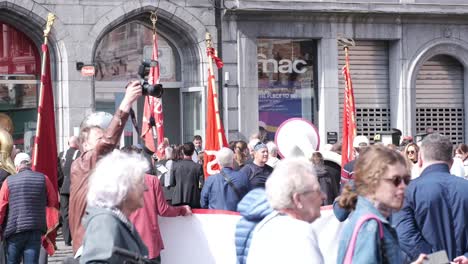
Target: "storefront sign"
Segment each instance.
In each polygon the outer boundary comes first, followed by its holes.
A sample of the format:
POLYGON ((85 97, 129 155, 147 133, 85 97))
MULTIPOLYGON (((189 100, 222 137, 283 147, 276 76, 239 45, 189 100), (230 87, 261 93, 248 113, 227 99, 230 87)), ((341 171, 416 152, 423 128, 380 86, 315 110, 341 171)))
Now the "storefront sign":
POLYGON ((92 65, 87 65, 82 67, 81 72, 82 76, 94 76, 95 74, 95 67, 92 65))
POLYGON ((338 139, 338 133, 336 132, 327 132, 327 144, 333 144, 337 143, 338 139))

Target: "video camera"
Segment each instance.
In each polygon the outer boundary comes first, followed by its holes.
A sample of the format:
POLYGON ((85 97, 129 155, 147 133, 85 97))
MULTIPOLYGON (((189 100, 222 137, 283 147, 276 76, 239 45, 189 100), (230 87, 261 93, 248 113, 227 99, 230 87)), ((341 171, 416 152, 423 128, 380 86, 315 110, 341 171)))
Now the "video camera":
POLYGON ((142 93, 143 95, 147 95, 159 98, 161 98, 163 94, 163 88, 162 84, 158 84, 152 85, 148 83, 148 77, 151 67, 154 67, 158 65, 158 61, 154 60, 143 60, 143 61, 139 67, 138 71, 138 75, 143 79, 140 81, 142 88, 142 93))

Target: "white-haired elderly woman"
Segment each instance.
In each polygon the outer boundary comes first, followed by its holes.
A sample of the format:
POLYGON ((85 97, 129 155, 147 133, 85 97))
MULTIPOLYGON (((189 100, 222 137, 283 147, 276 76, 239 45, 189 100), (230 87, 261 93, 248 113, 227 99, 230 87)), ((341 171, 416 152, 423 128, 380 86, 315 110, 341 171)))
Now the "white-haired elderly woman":
POLYGON ((315 234, 311 228, 311 223, 320 216, 320 206, 326 197, 321 191, 315 172, 306 159, 300 158, 288 158, 279 162, 266 183, 266 191, 267 199, 274 211, 263 219, 255 228, 247 259, 247 264, 261 264, 265 263, 274 264, 294 263, 298 264, 323 263, 323 258, 318 246, 315 234))
POLYGON ((115 150, 100 160, 90 178, 87 199, 88 206, 83 221, 85 229, 86 229, 80 263, 124 263, 126 257, 115 253, 115 248, 120 248, 141 256, 148 256, 148 251, 134 226, 128 219, 131 213, 139 208, 143 207, 143 194, 147 189, 144 179, 144 176, 149 166, 143 156, 136 154, 128 154, 115 150))

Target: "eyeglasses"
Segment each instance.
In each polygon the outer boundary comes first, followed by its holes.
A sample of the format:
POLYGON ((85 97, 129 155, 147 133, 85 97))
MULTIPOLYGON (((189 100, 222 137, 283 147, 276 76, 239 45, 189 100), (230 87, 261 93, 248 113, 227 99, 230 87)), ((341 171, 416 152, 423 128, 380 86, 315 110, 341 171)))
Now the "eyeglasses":
POLYGON ((411 180, 411 176, 410 175, 398 176, 398 175, 391 178, 384 178, 383 180, 390 182, 396 187, 397 187, 403 182, 407 185, 409 184, 411 180))
POLYGON ((415 154, 415 151, 413 150, 409 150, 405 153, 410 154, 415 154))

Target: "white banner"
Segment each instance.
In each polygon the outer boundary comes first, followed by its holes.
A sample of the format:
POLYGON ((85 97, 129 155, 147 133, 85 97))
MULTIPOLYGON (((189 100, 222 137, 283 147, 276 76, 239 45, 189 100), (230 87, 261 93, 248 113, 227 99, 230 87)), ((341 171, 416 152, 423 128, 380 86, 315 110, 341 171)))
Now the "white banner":
MULTIPOLYGON (((181 264, 185 263, 198 264, 236 264, 235 233, 235 228, 240 217, 237 213, 217 210, 206 210, 200 209, 195 211, 192 217, 180 217, 172 218, 160 217, 159 223, 165 247, 161 254, 163 264, 181 264)), ((336 263, 336 258, 340 231, 343 224, 338 221, 333 214, 331 207, 322 207, 322 216, 312 224, 317 236, 322 254, 326 263, 336 263)))

